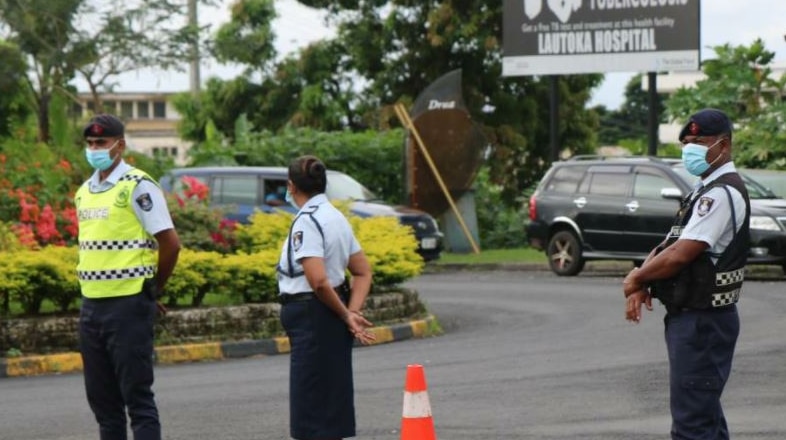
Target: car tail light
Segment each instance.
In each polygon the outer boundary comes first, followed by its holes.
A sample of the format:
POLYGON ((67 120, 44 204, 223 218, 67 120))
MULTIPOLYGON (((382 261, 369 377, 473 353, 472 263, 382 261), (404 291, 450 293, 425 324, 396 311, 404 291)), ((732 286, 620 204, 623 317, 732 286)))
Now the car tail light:
POLYGON ((530 220, 536 220, 537 214, 536 203, 536 199, 534 194, 529 198, 528 211, 530 220))

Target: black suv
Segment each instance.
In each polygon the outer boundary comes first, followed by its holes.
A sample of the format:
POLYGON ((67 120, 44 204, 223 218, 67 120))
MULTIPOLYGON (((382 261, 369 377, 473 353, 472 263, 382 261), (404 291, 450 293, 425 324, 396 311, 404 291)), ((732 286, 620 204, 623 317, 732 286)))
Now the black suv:
MULTIPOLYGON (((644 156, 626 157, 578 156, 569 160, 555 162, 542 179, 529 201, 528 239, 531 245, 546 252, 551 270, 558 275, 567 276, 579 274, 587 260, 629 260, 639 265, 654 247, 663 241, 673 222, 682 197, 691 191, 697 178, 687 173, 680 160, 644 156)), ((786 262, 786 200, 777 197, 746 175, 742 174, 751 199, 751 251, 748 264, 777 264, 783 267, 786 262)))
MULTIPOLYGON (((236 166, 234 167, 205 167, 175 168, 161 178, 160 183, 165 191, 177 193, 182 190, 181 178, 187 176, 195 178, 208 186, 211 205, 225 207, 225 218, 247 224, 250 215, 257 211, 269 213, 279 209, 295 214, 295 209, 283 200, 287 182, 287 167, 250 167, 236 166)), ((374 194, 349 175, 328 169, 327 178, 328 183, 326 194, 331 200, 351 200, 350 211, 359 217, 382 216, 396 217, 400 224, 411 227, 418 243, 418 252, 425 261, 437 260, 443 248, 443 235, 433 217, 427 213, 410 207, 390 205, 376 198, 374 194)))

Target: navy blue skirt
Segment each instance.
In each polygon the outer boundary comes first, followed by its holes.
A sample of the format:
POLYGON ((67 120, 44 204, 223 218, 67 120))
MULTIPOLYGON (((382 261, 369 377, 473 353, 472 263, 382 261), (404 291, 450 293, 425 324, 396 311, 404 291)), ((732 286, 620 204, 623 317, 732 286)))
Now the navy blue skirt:
POLYGON ((293 439, 301 440, 355 437, 355 419, 352 356, 353 338, 345 323, 333 312, 315 297, 310 300, 282 304, 281 321, 289 339, 291 348, 290 361, 290 434, 293 439))

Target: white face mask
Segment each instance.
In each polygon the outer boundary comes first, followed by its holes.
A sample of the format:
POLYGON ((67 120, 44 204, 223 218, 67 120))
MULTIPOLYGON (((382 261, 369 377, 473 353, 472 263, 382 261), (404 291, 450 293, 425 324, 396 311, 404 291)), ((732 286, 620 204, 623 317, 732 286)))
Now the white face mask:
POLYGON ((290 191, 287 189, 285 196, 285 201, 295 208, 296 210, 300 210, 300 206, 296 203, 290 191))

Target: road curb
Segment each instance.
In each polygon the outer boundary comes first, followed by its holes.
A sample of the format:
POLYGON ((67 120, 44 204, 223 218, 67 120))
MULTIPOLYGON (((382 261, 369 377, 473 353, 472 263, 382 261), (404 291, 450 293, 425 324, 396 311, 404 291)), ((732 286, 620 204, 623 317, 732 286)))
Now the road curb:
MULTIPOLYGON (((275 337, 267 339, 226 342, 210 342, 163 346, 155 347, 154 358, 155 364, 172 364, 205 361, 213 361, 225 359, 275 355, 289 353, 290 349, 288 337, 275 337)), ((77 352, 63 353, 0 359, 0 378, 72 373, 82 371, 81 355, 77 352)), ((371 345, 376 345, 409 339, 428 337, 439 333, 436 316, 430 315, 423 319, 385 326, 379 326, 371 329, 378 339, 371 345)))

